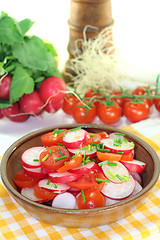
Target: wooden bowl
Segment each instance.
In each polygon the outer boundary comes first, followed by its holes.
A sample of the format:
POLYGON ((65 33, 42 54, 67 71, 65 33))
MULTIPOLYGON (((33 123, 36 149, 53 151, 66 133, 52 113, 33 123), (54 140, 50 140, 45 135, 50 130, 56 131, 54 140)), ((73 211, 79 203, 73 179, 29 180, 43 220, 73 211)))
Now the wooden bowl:
POLYGON ((1 164, 1 172, 2 180, 4 184, 8 191, 15 200, 28 212, 34 217, 39 220, 53 225, 58 225, 66 227, 88 227, 93 227, 101 225, 110 223, 123 218, 133 212, 140 202, 144 200, 151 190, 157 181, 159 176, 160 168, 160 164, 159 159, 156 153, 151 146, 139 138, 127 132, 120 129, 107 126, 93 125, 95 124, 89 125, 90 124, 81 125, 82 127, 83 128, 91 132, 96 132, 105 131, 108 133, 116 132, 120 132, 125 133, 125 137, 130 141, 133 141, 135 144, 135 158, 141 160, 147 164, 145 171, 142 176, 143 186, 143 190, 137 194, 115 204, 108 206, 100 208, 92 209, 74 210, 54 208, 41 204, 33 202, 21 195, 18 191, 17 187, 14 183, 13 180, 17 171, 22 168, 21 158, 21 154, 27 149, 31 147, 41 145, 40 136, 45 133, 53 130, 56 128, 67 128, 65 129, 74 128, 80 126, 79 124, 70 125, 64 125, 45 128, 31 133, 23 137, 10 146, 3 156, 1 164))

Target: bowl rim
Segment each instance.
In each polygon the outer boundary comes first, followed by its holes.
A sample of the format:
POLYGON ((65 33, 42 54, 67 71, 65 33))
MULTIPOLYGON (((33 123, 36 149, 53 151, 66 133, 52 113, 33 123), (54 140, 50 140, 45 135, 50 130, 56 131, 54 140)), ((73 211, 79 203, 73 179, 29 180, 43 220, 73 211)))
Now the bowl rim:
POLYGON ((81 213, 83 214, 89 212, 102 212, 111 209, 113 209, 130 202, 136 198, 138 200, 144 193, 149 192, 156 183, 158 180, 160 172, 160 161, 158 156, 155 150, 146 142, 142 139, 135 135, 125 130, 119 128, 106 125, 92 124, 65 124, 61 125, 51 126, 35 130, 23 136, 17 140, 7 149, 2 157, 1 162, 0 168, 1 178, 4 185, 10 194, 17 198, 17 202, 19 198, 19 200, 29 204, 30 205, 44 209, 52 212, 67 213, 72 214, 76 213, 80 214, 81 213), (118 202, 114 204, 103 207, 88 209, 69 209, 55 208, 40 203, 34 202, 20 194, 10 183, 7 177, 7 173, 6 169, 7 163, 9 157, 16 149, 23 142, 27 141, 31 136, 33 137, 42 133, 48 131, 58 128, 60 129, 67 128, 73 128, 78 127, 80 126, 83 128, 91 128, 107 130, 115 132, 117 131, 123 133, 137 142, 141 144, 143 144, 143 146, 152 156, 154 164, 158 164, 158 167, 154 169, 153 177, 147 186, 145 187, 139 192, 135 195, 129 197, 118 202))

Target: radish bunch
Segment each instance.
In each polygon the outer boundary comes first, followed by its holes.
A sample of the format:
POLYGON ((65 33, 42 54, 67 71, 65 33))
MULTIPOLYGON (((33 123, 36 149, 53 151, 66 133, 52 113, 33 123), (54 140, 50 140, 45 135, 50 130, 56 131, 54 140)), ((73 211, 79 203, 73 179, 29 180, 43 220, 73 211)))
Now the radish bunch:
MULTIPOLYGON (((50 205, 54 207, 72 209, 82 208, 79 203, 80 196, 84 202, 96 202, 98 194, 104 201, 103 205, 99 206, 105 206, 113 204, 131 196, 141 191, 142 189, 142 180, 141 176, 145 170, 146 164, 141 161, 133 159, 124 161, 123 158, 125 155, 125 160, 129 153, 134 154, 134 143, 130 142, 123 136, 119 133, 111 134, 106 138, 101 137, 100 141, 97 144, 91 143, 91 138, 95 134, 87 132, 87 131, 81 128, 66 130, 64 135, 60 141, 54 146, 59 146, 55 153, 52 147, 42 146, 32 147, 24 151, 21 157, 22 164, 24 172, 36 182, 32 187, 20 187, 21 194, 31 200, 40 203, 50 201, 50 205), (121 159, 117 161, 111 160, 115 155, 119 155, 119 148, 121 151, 121 159), (89 191, 95 192, 95 199, 89 200, 88 201, 89 191), (49 162, 53 163, 54 160, 56 165, 59 160, 59 167, 53 168, 49 167, 49 162), (106 158, 102 160, 98 159, 98 152, 101 151, 106 158), (43 198, 42 195, 36 195, 37 191, 45 193, 48 197, 43 198), (115 141, 118 142, 119 138, 122 146, 115 146, 115 141), (83 157, 77 166, 78 156, 83 157), (61 152, 65 148, 65 155, 61 152), (64 158, 68 160, 61 162, 64 158), (67 168, 67 164, 69 164, 70 168, 67 168), (44 152, 47 153, 44 158, 44 152), (56 154, 60 154, 58 158, 56 154), (66 167, 67 170, 62 171, 66 167)), ((99 205, 94 204, 88 208, 98 207, 99 205)), ((56 130, 57 134, 64 130, 56 130)), ((56 133, 53 130, 53 135, 56 133)))
MULTIPOLYGON (((40 114, 44 111, 46 111, 50 113, 54 113, 59 110, 62 106, 66 90, 66 85, 63 79, 53 76, 42 81, 38 90, 33 90, 33 92, 26 94, 23 95, 19 100, 15 102, 10 106, 1 108, 0 111, 0 118, 6 117, 15 122, 21 122, 26 121, 29 117, 30 115, 35 116, 40 114)), ((1 80, 0 85, 0 100, 3 99, 1 100, 9 101, 10 89, 10 87, 12 83, 12 77, 8 75, 1 80)))

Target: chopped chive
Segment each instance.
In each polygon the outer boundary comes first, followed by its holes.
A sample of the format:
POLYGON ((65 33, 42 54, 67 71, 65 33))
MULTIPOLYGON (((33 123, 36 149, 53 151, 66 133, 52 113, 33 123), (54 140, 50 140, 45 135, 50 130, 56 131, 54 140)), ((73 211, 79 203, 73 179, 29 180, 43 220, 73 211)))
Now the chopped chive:
POLYGON ((117 151, 117 154, 123 154, 125 152, 123 151, 117 151))
POLYGON ((51 133, 53 134, 57 134, 62 133, 62 130, 56 129, 51 133))
POLYGON ((97 138, 92 141, 93 142, 95 142, 99 139, 97 138))
POLYGON ((64 165, 68 163, 68 161, 66 161, 65 160, 64 165))
POLYGON ((125 134, 123 133, 113 133, 116 135, 125 136, 125 134))
POLYGON ((133 148, 135 144, 132 142, 130 142, 130 144, 133 148))
POLYGON ((33 159, 33 161, 39 161, 39 159, 33 159))
POLYGON ((123 137, 122 141, 127 142, 128 142, 128 140, 124 138, 123 137))
POLYGON ((94 134, 90 134, 90 137, 94 137, 96 135, 94 134))
POLYGON ((81 127, 76 127, 78 128, 69 129, 70 132, 73 131, 81 129, 81 127))
POLYGON ((113 143, 113 147, 114 146, 120 147, 122 145, 119 143, 113 143))
POLYGON ((129 177, 124 175, 122 178, 125 182, 127 182, 131 179, 129 177))
POLYGON ((99 182, 111 182, 107 179, 96 178, 95 180, 99 182))
POLYGON ((61 156, 63 156, 63 154, 61 150, 60 149, 59 147, 58 150, 61 156))
POLYGON ((58 146, 63 146, 63 144, 61 143, 57 143, 58 146))
POLYGON ((49 154, 46 154, 45 157, 42 158, 42 162, 44 162, 49 156, 49 154))
POLYGON ((50 155, 52 155, 52 150, 50 148, 49 151, 50 155))
POLYGON ((108 160, 98 163, 99 166, 101 166, 109 163, 109 161, 108 160))
POLYGON ((103 149, 99 148, 98 150, 97 148, 97 151, 102 152, 110 152, 110 149, 103 149))
POLYGON ((63 134, 63 139, 65 137, 66 133, 65 131, 63 134))
POLYGON ((100 149, 104 149, 104 143, 99 143, 100 149))
POLYGON ((116 177, 120 180, 122 180, 122 177, 118 174, 116 174, 116 177))
POLYGON ((86 201, 84 191, 82 188, 81 193, 84 204, 86 201))
POLYGON ((109 170, 107 171, 111 177, 115 178, 117 176, 112 173, 114 172, 112 172, 109 170))
POLYGON ((54 183, 51 184, 55 187, 53 188, 57 188, 57 185, 54 183))
POLYGON ((55 159, 55 161, 58 161, 67 157, 67 155, 64 155, 60 157, 55 159))
POLYGON ((47 182, 47 185, 49 185, 51 181, 49 179, 47 182))
POLYGON ((117 166, 117 163, 113 162, 109 162, 108 165, 109 166, 117 166))

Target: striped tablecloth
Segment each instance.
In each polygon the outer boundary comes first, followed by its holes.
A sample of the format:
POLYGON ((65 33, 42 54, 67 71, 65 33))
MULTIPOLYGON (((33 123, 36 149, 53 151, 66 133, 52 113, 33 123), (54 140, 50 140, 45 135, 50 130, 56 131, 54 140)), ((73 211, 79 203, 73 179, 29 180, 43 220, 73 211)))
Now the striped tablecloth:
MULTIPOLYGON (((146 238, 158 240, 160 237, 159 233, 160 231, 160 178, 152 191, 146 199, 145 203, 141 203, 140 207, 137 209, 130 215, 125 218, 110 224, 97 227, 84 229, 70 228, 66 228, 58 226, 45 224, 35 219, 28 213, 17 203, 13 199, 8 193, 2 183, 0 181, 0 240, 8 239, 12 240, 13 239, 24 240, 31 239, 38 240, 36 239, 46 240, 50 239, 55 240, 74 240, 72 239, 80 240, 84 239, 89 240, 101 239, 108 240, 132 240, 146 239, 146 238)), ((122 128, 136 135, 144 140, 150 144, 155 150, 160 157, 160 119, 156 118, 157 119, 150 119, 137 123, 122 128)))

